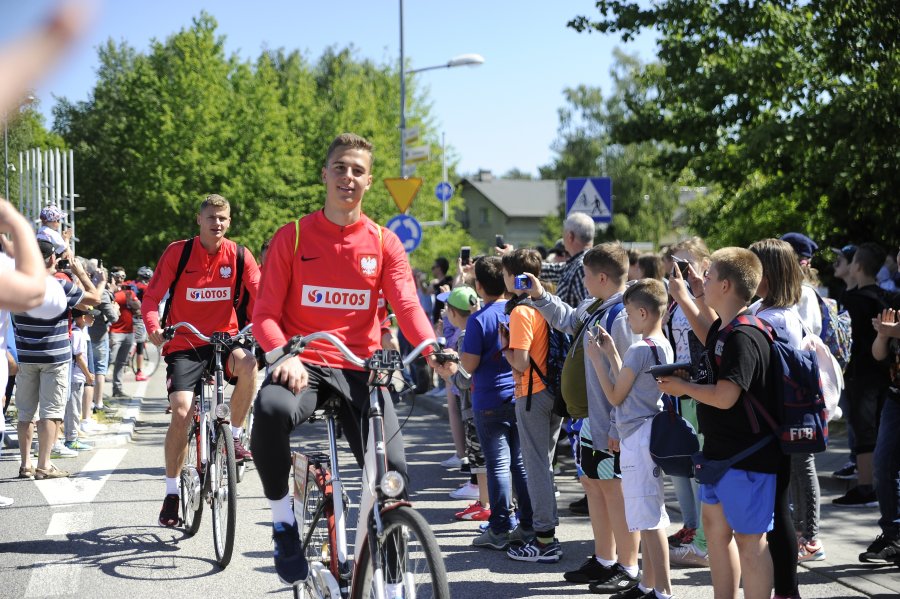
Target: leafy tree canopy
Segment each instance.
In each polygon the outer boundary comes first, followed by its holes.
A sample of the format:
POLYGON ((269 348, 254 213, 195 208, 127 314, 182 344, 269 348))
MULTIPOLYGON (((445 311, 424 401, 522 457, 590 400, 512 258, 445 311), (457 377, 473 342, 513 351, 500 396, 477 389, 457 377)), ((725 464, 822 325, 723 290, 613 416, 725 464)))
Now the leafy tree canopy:
POLYGON ((686 171, 721 192, 695 206, 692 224, 715 245, 747 243, 793 230, 805 231, 823 244, 873 240, 896 243, 899 238, 896 215, 900 152, 900 6, 895 0, 774 0, 766 1, 662 0, 651 3, 622 0, 596 1, 597 15, 576 17, 569 25, 577 30, 618 34, 626 41, 650 27, 658 32, 657 62, 641 67, 637 93, 625 95, 625 117, 611 129, 612 139, 623 144, 657 142, 663 149, 654 162, 657 171, 673 179, 686 171))
MULTIPOLYGON (((374 183, 364 201, 364 212, 382 225, 398 211, 381 180, 399 173, 399 69, 356 58, 354 48, 329 48, 314 64, 297 51, 265 50, 252 62, 228 54, 214 18, 203 12, 190 26, 162 41, 154 41, 146 55, 111 40, 99 49, 100 65, 96 84, 88 101, 75 103, 64 100, 54 109, 55 129, 75 151, 79 175, 76 184, 88 216, 82 220, 80 253, 123 263, 130 268, 155 263, 168 243, 197 234, 195 215, 200 201, 210 193, 220 193, 232 202, 232 225, 229 236, 255 252, 282 224, 321 208, 324 199, 320 173, 328 146, 337 134, 349 130, 367 138, 375 144, 374 183)), ((468 238, 454 222, 442 230, 428 229, 422 247, 410 256, 414 265, 427 268, 437 251, 456 253, 468 238)), ((420 164, 417 175, 425 178, 423 189, 410 212, 421 220, 439 220, 442 208, 428 191, 441 180, 439 160, 420 164)), ((411 125, 421 125, 427 141, 436 140, 425 96, 417 91, 415 78, 411 78, 407 118, 411 125)))

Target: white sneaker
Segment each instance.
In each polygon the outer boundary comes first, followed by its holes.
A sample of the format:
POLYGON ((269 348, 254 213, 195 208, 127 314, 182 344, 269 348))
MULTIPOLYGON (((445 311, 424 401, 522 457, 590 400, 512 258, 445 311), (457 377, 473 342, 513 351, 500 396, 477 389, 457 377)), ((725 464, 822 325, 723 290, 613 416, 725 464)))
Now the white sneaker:
POLYGON ((86 419, 81 422, 80 426, 80 430, 86 434, 94 434, 104 432, 109 428, 105 425, 98 424, 94 419, 86 419))
POLYGON ((55 459, 62 458, 73 458, 79 455, 78 451, 67 448, 63 443, 57 442, 53 447, 51 451, 51 458, 55 459))
POLYGON ((455 455, 454 455, 449 458, 441 462, 440 465, 445 468, 452 469, 458 469, 462 464, 462 459, 455 455))
POLYGON ((475 500, 479 498, 479 492, 478 485, 468 482, 462 485, 457 489, 449 493, 450 498, 455 499, 475 500))
POLYGON ((0 508, 4 507, 8 507, 14 503, 14 499, 12 498, 0 495, 0 508))

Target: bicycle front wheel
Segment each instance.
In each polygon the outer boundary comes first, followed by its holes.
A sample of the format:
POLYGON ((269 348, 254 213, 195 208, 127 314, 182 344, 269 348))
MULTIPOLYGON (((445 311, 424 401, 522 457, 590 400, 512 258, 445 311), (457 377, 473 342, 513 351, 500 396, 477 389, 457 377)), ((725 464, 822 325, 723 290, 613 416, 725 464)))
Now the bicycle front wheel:
MULTIPOLYGON (((254 421, 254 409, 252 403, 247 416, 244 421, 240 438, 241 444, 246 448, 250 447, 252 429, 254 421)), ((237 482, 242 482, 247 466, 247 460, 241 460, 236 466, 236 470, 237 482)))
POLYGON ((195 420, 192 424, 187 439, 187 451, 185 461, 182 467, 180 481, 180 498, 183 523, 187 536, 193 536, 198 531, 201 521, 203 510, 203 504, 202 495, 203 491, 202 476, 198 469, 198 447, 199 441, 198 434, 200 426, 199 422, 195 420))
POLYGON ((213 525, 214 546, 217 561, 223 569, 228 565, 232 556, 235 532, 237 499, 234 449, 230 426, 226 423, 218 423, 217 428, 217 435, 210 467, 210 484, 213 525))
MULTIPOLYGON (((384 584, 403 584, 403 597, 422 599, 450 599, 450 594, 446 571, 437 541, 425 519, 410 506, 400 506, 383 514, 384 540, 378 543, 378 549, 383 566, 384 584)), ((369 543, 365 542, 359 553, 358 569, 352 583, 351 597, 355 599, 370 599, 377 596, 373 583, 374 560, 369 551, 369 543)))

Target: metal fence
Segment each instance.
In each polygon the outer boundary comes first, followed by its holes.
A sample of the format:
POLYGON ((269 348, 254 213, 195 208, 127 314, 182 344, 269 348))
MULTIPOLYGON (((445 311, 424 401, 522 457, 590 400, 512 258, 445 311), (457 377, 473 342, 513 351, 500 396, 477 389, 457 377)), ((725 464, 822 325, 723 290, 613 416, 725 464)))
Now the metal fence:
POLYGON ((76 206, 74 155, 72 150, 61 150, 57 148, 48 150, 34 148, 19 153, 19 198, 18 207, 20 212, 33 223, 36 230, 40 225, 40 210, 47 205, 56 204, 65 216, 65 223, 73 230, 73 242, 77 236, 75 213, 80 210, 76 206))

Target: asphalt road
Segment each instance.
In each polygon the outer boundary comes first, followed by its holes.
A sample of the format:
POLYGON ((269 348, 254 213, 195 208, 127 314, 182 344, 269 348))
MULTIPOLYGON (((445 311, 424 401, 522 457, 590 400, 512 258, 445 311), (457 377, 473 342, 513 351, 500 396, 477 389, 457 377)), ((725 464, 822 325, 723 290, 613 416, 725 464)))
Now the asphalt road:
MULTIPOLYGON (((82 597, 86 598, 161 597, 263 597, 292 594, 274 575, 268 505, 253 467, 239 486, 237 537, 233 562, 223 571, 214 562, 211 526, 207 512, 197 536, 188 539, 180 529, 168 529, 155 525, 163 495, 162 444, 168 420, 165 414, 161 371, 144 387, 129 383, 127 389, 143 396, 131 441, 123 446, 98 449, 57 464, 78 474, 70 479, 37 482, 16 480, 19 462, 17 453, 6 449, 0 458, 0 494, 14 497, 16 504, 0 511, 0 597, 82 597)), ((465 480, 459 473, 447 471, 437 464, 453 451, 449 431, 436 400, 420 396, 415 406, 400 404, 397 411, 411 414, 403 429, 415 504, 432 526, 442 547, 454 598, 561 597, 591 596, 585 587, 564 583, 561 573, 576 568, 593 549, 588 518, 569 515, 565 506, 582 495, 567 461, 558 480, 562 520, 558 532, 565 555, 559 564, 543 565, 513 562, 502 553, 470 546, 477 524, 453 521, 452 514, 467 503, 448 499, 447 493, 465 480)), ((819 473, 823 480, 823 537, 829 559, 800 567, 801 590, 804 597, 900 597, 900 569, 876 568, 859 564, 855 558, 876 535, 877 509, 834 511, 829 501, 845 489, 823 476, 844 462, 846 453, 837 441, 834 449, 823 455, 819 473)), ((674 593, 681 598, 708 598, 712 596, 708 570, 673 568, 674 593)), ((324 426, 308 423, 295 432, 294 445, 309 450, 325 447, 324 426)), ((358 473, 354 465, 345 475, 352 480, 358 473)), ((352 457, 345 451, 343 464, 352 464, 352 457)), ((673 523, 681 522, 678 512, 672 511, 673 523)))

